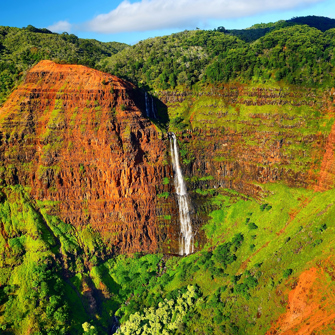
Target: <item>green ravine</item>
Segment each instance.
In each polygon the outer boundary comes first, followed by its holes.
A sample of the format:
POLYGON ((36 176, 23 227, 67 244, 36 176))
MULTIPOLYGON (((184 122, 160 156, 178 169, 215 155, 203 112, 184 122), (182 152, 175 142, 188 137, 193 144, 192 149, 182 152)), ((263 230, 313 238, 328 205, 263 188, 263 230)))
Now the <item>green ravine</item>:
POLYGON ((1 328, 17 334, 35 333, 48 334, 83 334, 82 324, 89 322, 99 333, 104 334, 115 313, 123 326, 121 334, 134 334, 133 329, 141 330, 139 334, 162 334, 164 329, 169 334, 199 333, 210 334, 264 334, 273 320, 285 311, 285 307, 277 308, 280 298, 275 291, 282 290, 305 270, 324 260, 331 253, 335 229, 333 200, 335 195, 335 190, 319 193, 311 190, 290 188, 282 184, 269 184, 264 187, 269 196, 263 198, 261 203, 254 200, 247 201, 225 195, 218 195, 210 201, 218 208, 212 212, 209 224, 204 227, 208 240, 203 250, 185 258, 179 258, 160 255, 133 255, 113 257, 105 262, 99 255, 102 245, 99 237, 89 230, 76 231, 70 226, 47 214, 50 203, 35 203, 20 186, 1 188, 1 216, 2 228, 1 247, 2 253, 0 274, 1 288, 1 328), (148 309, 152 308, 162 315, 159 325, 151 325, 148 309), (255 322, 254 318, 260 308, 264 311, 271 311, 275 314, 270 316, 265 312, 255 322), (99 303, 92 307, 90 300, 92 294, 99 303), (292 268, 292 273, 287 279, 284 272, 292 268), (182 315, 178 311, 180 305, 184 306, 182 315), (247 311, 242 308, 246 303, 249 307, 247 311), (296 217, 291 217, 293 211, 296 217))

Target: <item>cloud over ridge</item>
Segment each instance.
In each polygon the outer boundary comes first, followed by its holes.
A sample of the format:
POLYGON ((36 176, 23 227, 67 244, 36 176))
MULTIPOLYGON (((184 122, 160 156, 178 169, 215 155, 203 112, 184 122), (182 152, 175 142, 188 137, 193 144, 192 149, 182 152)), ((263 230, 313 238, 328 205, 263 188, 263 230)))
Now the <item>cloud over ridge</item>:
POLYGON ((67 32, 71 31, 72 25, 67 21, 59 21, 54 24, 47 27, 47 28, 53 32, 59 32, 57 33, 67 32))
POLYGON ((92 31, 99 33, 116 33, 138 31, 146 31, 171 28, 178 28, 182 29, 202 24, 211 19, 224 19, 239 18, 271 11, 280 10, 287 10, 323 2, 325 0, 219 0, 142 0, 137 2, 131 3, 127 0, 123 0, 117 8, 106 14, 99 15, 90 21, 78 26, 80 30, 92 31))

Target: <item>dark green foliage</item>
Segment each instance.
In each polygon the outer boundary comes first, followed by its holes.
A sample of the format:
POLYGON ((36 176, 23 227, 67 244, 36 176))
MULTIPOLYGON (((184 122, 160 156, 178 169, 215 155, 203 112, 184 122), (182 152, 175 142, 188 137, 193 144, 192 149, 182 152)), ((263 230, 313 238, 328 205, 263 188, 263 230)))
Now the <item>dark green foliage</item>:
POLYGON ((315 229, 315 232, 320 232, 320 233, 324 232, 327 228, 327 224, 323 224, 323 225, 315 229))
POLYGON ((74 35, 65 33, 61 34, 53 33, 44 28, 40 29, 30 25, 23 29, 0 26, 0 105, 4 102, 7 96, 15 85, 19 82, 25 72, 34 65, 41 60, 47 59, 62 63, 80 64, 95 67, 101 61, 126 47, 126 44, 114 42, 103 43, 96 40, 91 40, 81 39, 74 35))
POLYGON ((239 233, 237 235, 236 233, 232 240, 232 244, 237 248, 239 248, 243 242, 244 241, 244 237, 243 234, 239 233))
POLYGON ((244 296, 248 299, 250 298, 249 290, 256 287, 258 284, 258 283, 257 279, 250 275, 241 283, 237 284, 236 285, 237 280, 235 283, 236 284, 234 288, 235 288, 235 293, 240 294, 244 296))
MULTIPOLYGON (((237 81, 241 82, 258 81, 264 82, 271 81, 285 81, 290 84, 313 86, 334 85, 333 69, 335 62, 333 50, 334 46, 334 29, 325 31, 327 27, 334 27, 334 21, 317 25, 317 18, 308 18, 310 26, 298 24, 294 21, 281 21, 267 25, 262 25, 239 31, 220 29, 213 31, 188 31, 163 37, 159 37, 141 42, 111 57, 108 61, 101 64, 107 71, 130 80, 139 85, 146 85, 152 88, 165 90, 180 85, 190 87, 198 82, 203 83, 232 82, 237 81), (323 31, 317 30, 315 26, 323 31)), ((173 121, 182 131, 184 123, 177 119, 173 121)))
POLYGON ((230 249, 232 245, 231 243, 226 243, 216 248, 213 254, 214 259, 218 262, 225 268, 230 264, 234 262, 237 258, 235 254, 232 253, 230 249))
POLYGON ((49 30, 45 28, 40 29, 35 27, 31 25, 26 26, 28 27, 22 28, 28 31, 36 33, 41 33, 52 34, 54 33, 49 30))
POLYGON ((314 247, 321 244, 323 241, 322 239, 318 239, 314 241, 313 245, 314 247))
POLYGON ((284 278, 288 278, 293 272, 293 270, 291 269, 286 269, 285 271, 284 269, 283 276, 284 278))
POLYGON ((260 206, 260 210, 262 211, 267 210, 269 210, 273 207, 271 205, 267 204, 263 204, 260 206))
POLYGON ((207 78, 214 82, 221 80, 226 81, 233 80, 250 80, 253 78, 262 78, 263 81, 273 77, 276 81, 285 80, 291 84, 319 85, 320 81, 332 84, 334 80, 331 74, 333 58, 332 53, 333 44, 332 29, 324 33, 316 29, 305 26, 298 26, 288 27, 273 31, 262 37, 255 43, 242 48, 235 48, 219 55, 218 59, 206 69, 207 78), (316 65, 316 64, 317 59, 321 59, 323 63, 316 65))
POLYGON ((290 24, 308 25, 308 26, 316 28, 324 32, 330 29, 335 28, 335 19, 325 17, 317 16, 306 16, 304 17, 295 17, 287 21, 290 24))
POLYGON ((217 28, 217 31, 223 32, 230 35, 235 36, 247 42, 257 41, 256 40, 275 30, 296 25, 307 25, 311 27, 317 28, 323 32, 330 29, 335 28, 335 20, 330 18, 317 16, 307 16, 305 17, 296 17, 289 20, 282 20, 275 22, 255 24, 249 28, 240 30, 236 29, 231 30, 219 29, 224 27, 217 28))
POLYGON ((251 230, 256 229, 258 229, 258 227, 255 223, 251 222, 248 224, 248 228, 251 230))
MULTIPOLYGON (((244 238, 242 234, 238 233, 233 237, 232 242, 225 243, 216 248, 213 253, 213 258, 218 262, 219 262, 222 267, 225 268, 230 264, 234 262, 237 258, 235 254, 232 252, 236 252, 243 242, 244 238)), ((214 272, 217 274, 223 274, 220 272, 214 272)))
POLYGON ((144 83, 149 86, 164 89, 173 88, 177 85, 184 85, 189 87, 202 79, 204 69, 216 56, 223 52, 235 47, 244 45, 243 42, 234 37, 223 34, 219 32, 198 30, 196 31, 186 31, 168 36, 154 38, 143 41, 121 52, 119 56, 110 58, 107 62, 101 63, 105 70, 119 76, 130 80, 140 86, 144 83))

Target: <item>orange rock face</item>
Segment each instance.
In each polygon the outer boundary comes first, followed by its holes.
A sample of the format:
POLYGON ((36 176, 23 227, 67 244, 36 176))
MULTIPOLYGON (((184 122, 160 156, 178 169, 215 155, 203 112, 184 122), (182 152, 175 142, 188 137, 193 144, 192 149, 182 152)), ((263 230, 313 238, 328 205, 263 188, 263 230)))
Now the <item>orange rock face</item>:
POLYGON ((286 313, 279 318, 276 323, 267 333, 269 335, 290 335, 296 334, 300 335, 315 334, 320 331, 329 334, 335 332, 334 324, 335 320, 335 313, 333 312, 334 300, 334 292, 328 289, 326 275, 324 271, 316 268, 311 268, 301 274, 296 287, 289 293, 287 310, 286 313))
POLYGON ((139 106, 143 101, 135 101, 139 94, 135 94, 133 85, 114 76, 81 66, 56 64, 50 61, 42 61, 27 73, 25 81, 11 96, 0 111, 0 153, 2 165, 0 178, 8 184, 21 184, 27 187, 32 197, 37 200, 52 201, 54 205, 52 213, 77 227, 88 225, 101 232, 110 245, 116 246, 118 251, 155 251, 159 249, 159 239, 156 208, 157 198, 156 194, 163 191, 162 177, 171 174, 170 167, 166 162, 166 144, 160 137, 154 125, 143 116, 139 106))

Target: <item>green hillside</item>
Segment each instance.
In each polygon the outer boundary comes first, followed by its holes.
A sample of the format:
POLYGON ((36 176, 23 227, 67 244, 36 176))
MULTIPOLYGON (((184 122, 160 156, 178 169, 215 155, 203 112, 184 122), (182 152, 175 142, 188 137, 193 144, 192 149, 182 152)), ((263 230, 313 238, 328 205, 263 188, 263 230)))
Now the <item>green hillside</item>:
POLYGON ((41 60, 46 59, 63 62, 86 65, 94 68, 98 62, 124 49, 127 45, 122 43, 114 42, 103 43, 92 39, 81 39, 74 35, 66 33, 60 34, 53 33, 45 29, 40 29, 30 26, 22 29, 10 27, 0 26, 0 105, 4 102, 12 89, 20 80, 25 72, 34 65, 41 60))
POLYGON ((323 24, 311 24, 320 21, 311 19, 310 26, 304 24, 309 20, 302 21, 303 26, 297 18, 290 21, 280 21, 271 27, 256 26, 248 29, 238 31, 221 29, 210 31, 195 30, 144 40, 99 63, 105 71, 127 79, 140 86, 147 86, 152 89, 163 89, 173 88, 177 85, 183 85, 190 88, 197 84, 226 82, 253 83, 260 83, 283 81, 290 84, 324 87, 334 85, 334 67, 335 63, 334 52, 334 20, 329 19, 323 24), (333 28, 323 32, 328 27, 333 28), (312 26, 325 29, 320 30, 312 26))
MULTIPOLYGON (((283 293, 288 285, 292 285, 303 271, 314 266, 322 266, 331 252, 334 241, 334 190, 323 193, 315 193, 309 190, 289 188, 282 184, 274 184, 263 187, 266 194, 260 201, 246 200, 228 190, 223 190, 210 201, 217 209, 210 213, 211 220, 204 228, 208 241, 203 250, 185 258, 159 255, 140 255, 118 256, 105 261, 98 255, 103 243, 88 229, 80 233, 58 219, 47 214, 50 204, 31 201, 21 187, 1 188, 1 229, 7 233, 1 236, 0 300, 1 304, 0 327, 5 334, 83 334, 83 327, 92 327, 90 334, 104 334, 113 321, 112 314, 116 315, 123 326, 120 334, 264 334, 271 327, 271 322, 285 312, 285 297, 283 293), (92 306, 92 296, 98 304, 92 306)), ((328 292, 334 292, 335 287, 328 276, 328 292)), ((330 334, 327 329, 319 334, 330 334)))

